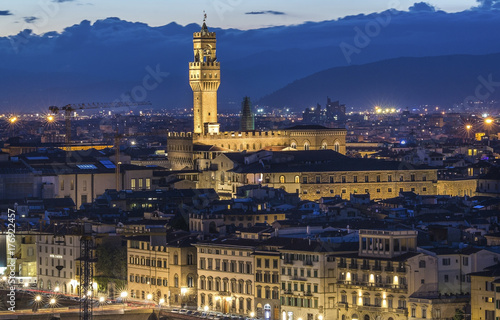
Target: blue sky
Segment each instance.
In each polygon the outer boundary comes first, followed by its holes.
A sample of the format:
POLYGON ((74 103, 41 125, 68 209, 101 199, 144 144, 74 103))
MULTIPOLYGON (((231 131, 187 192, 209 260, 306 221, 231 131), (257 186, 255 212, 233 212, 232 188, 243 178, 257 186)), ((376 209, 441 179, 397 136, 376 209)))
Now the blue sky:
MULTIPOLYGON (((319 21, 336 19, 345 16, 378 12, 391 8, 407 10, 416 0, 297 0, 175 0, 24 0, 2 0, 0 4, 0 36, 14 35, 25 29, 32 29, 34 33, 40 34, 50 31, 61 31, 66 27, 79 23, 83 20, 88 20, 92 22, 109 17, 118 17, 125 20, 143 22, 151 26, 161 26, 174 21, 182 25, 201 22, 204 9, 208 16, 208 24, 215 27, 245 29, 251 29, 271 26, 300 24, 306 21, 319 21)), ((459 12, 478 5, 478 1, 470 0, 431 0, 427 2, 440 10, 448 12, 459 12)))

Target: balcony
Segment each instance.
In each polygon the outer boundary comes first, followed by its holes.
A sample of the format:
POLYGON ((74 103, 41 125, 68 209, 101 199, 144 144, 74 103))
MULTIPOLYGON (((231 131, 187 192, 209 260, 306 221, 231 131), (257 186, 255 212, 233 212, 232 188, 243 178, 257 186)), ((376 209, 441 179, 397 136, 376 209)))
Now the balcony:
POLYGON ((293 280, 298 281, 307 281, 307 278, 299 276, 293 276, 289 279, 293 280))
POLYGON ((313 261, 308 260, 304 260, 303 263, 304 266, 311 266, 313 265, 313 261))
POLYGON ((386 272, 393 272, 394 271, 394 267, 390 266, 386 266, 385 269, 386 272))
POLYGON ((406 273, 406 267, 399 267, 395 270, 399 273, 406 273))
POLYGON ((358 266, 357 262, 356 264, 352 264, 352 262, 349 266, 349 269, 354 270, 358 270, 358 266))
POLYGON ((289 265, 293 264, 293 260, 286 259, 281 263, 286 264, 291 264, 289 265))
POLYGON ((312 292, 307 291, 309 292, 304 292, 304 296, 312 296, 313 295, 312 292))
POLYGON ((347 268, 347 264, 345 262, 342 262, 338 263, 337 267, 340 269, 344 269, 347 268))
POLYGON ((291 290, 282 290, 282 294, 287 295, 292 295, 293 293, 293 291, 291 290))
POLYGON ((373 271, 380 271, 382 270, 382 266, 380 265, 374 265, 372 268, 373 271))
POLYGON ((370 266, 368 265, 361 265, 361 270, 370 270, 370 266))

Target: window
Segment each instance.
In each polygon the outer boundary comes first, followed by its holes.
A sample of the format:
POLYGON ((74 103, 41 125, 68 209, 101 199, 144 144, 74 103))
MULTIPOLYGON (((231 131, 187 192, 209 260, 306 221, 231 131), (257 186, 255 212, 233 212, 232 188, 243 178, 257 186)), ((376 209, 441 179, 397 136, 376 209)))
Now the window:
POLYGON ((130 182, 130 186, 132 190, 135 190, 136 186, 136 179, 131 179, 130 182))
POLYGON ((414 317, 412 318, 416 317, 416 308, 411 308, 411 317, 414 317))
POLYGON ((365 182, 369 182, 369 177, 367 174, 365 177, 365 182))
POLYGON ((357 176, 353 176, 353 182, 356 183, 358 182, 357 176))
POLYGON ((64 180, 61 180, 60 183, 60 190, 63 191, 64 191, 64 180))
POLYGON ((411 177, 410 175, 411 179, 409 180, 414 181, 415 181, 415 174, 411 174, 411 177))
POLYGON ((285 176, 281 175, 279 179, 279 182, 283 184, 284 182, 285 184, 285 176))
POLYGON ((388 175, 388 182, 392 182, 392 175, 388 175))
POLYGON ((302 179, 304 184, 307 184, 307 177, 303 177, 302 179))
POLYGON ((295 176, 294 179, 294 181, 296 184, 300 183, 300 179, 299 176, 295 176))
POLYGON ((422 318, 426 318, 427 316, 427 312, 426 308, 422 308, 422 318))
POLYGON ((320 176, 316 176, 316 182, 317 184, 321 183, 321 177, 320 176))
POLYGON ((379 181, 380 183, 381 179, 380 174, 379 176, 378 174, 376 179, 378 183, 379 181))
POLYGON ((450 258, 444 258, 442 261, 442 265, 450 265, 450 258))
POLYGON ((334 176, 329 176, 329 181, 330 183, 334 183, 334 176))
POLYGON ((463 257, 463 264, 464 266, 468 266, 469 264, 469 258, 467 257, 463 257))
POLYGON ((74 190, 74 181, 75 180, 71 179, 70 184, 70 190, 74 190))
POLYGON ((346 176, 341 176, 341 181, 342 183, 346 183, 346 176))
POLYGON ((449 276, 448 275, 444 275, 444 282, 449 282, 449 276))
POLYGON ((424 260, 420 260, 419 263, 419 268, 426 268, 426 261, 424 260))

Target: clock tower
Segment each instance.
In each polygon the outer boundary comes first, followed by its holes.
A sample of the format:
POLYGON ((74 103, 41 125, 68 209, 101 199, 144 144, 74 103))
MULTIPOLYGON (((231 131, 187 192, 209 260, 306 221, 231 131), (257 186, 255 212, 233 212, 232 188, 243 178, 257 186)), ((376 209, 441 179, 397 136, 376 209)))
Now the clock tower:
POLYGON ((217 134, 219 131, 219 125, 217 119, 217 93, 220 83, 220 64, 217 60, 216 51, 216 36, 215 32, 209 32, 204 19, 202 28, 200 32, 194 32, 193 37, 194 61, 189 63, 189 73, 190 85, 193 91, 194 133, 207 134, 217 134))

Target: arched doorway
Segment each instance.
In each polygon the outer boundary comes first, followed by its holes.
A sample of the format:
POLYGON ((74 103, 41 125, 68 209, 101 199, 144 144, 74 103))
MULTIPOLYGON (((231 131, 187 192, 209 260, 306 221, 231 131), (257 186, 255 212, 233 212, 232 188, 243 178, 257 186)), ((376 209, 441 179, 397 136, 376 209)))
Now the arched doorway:
POLYGON ((265 304, 267 305, 264 305, 264 319, 266 320, 270 320, 271 318, 271 306, 269 304, 265 304))

